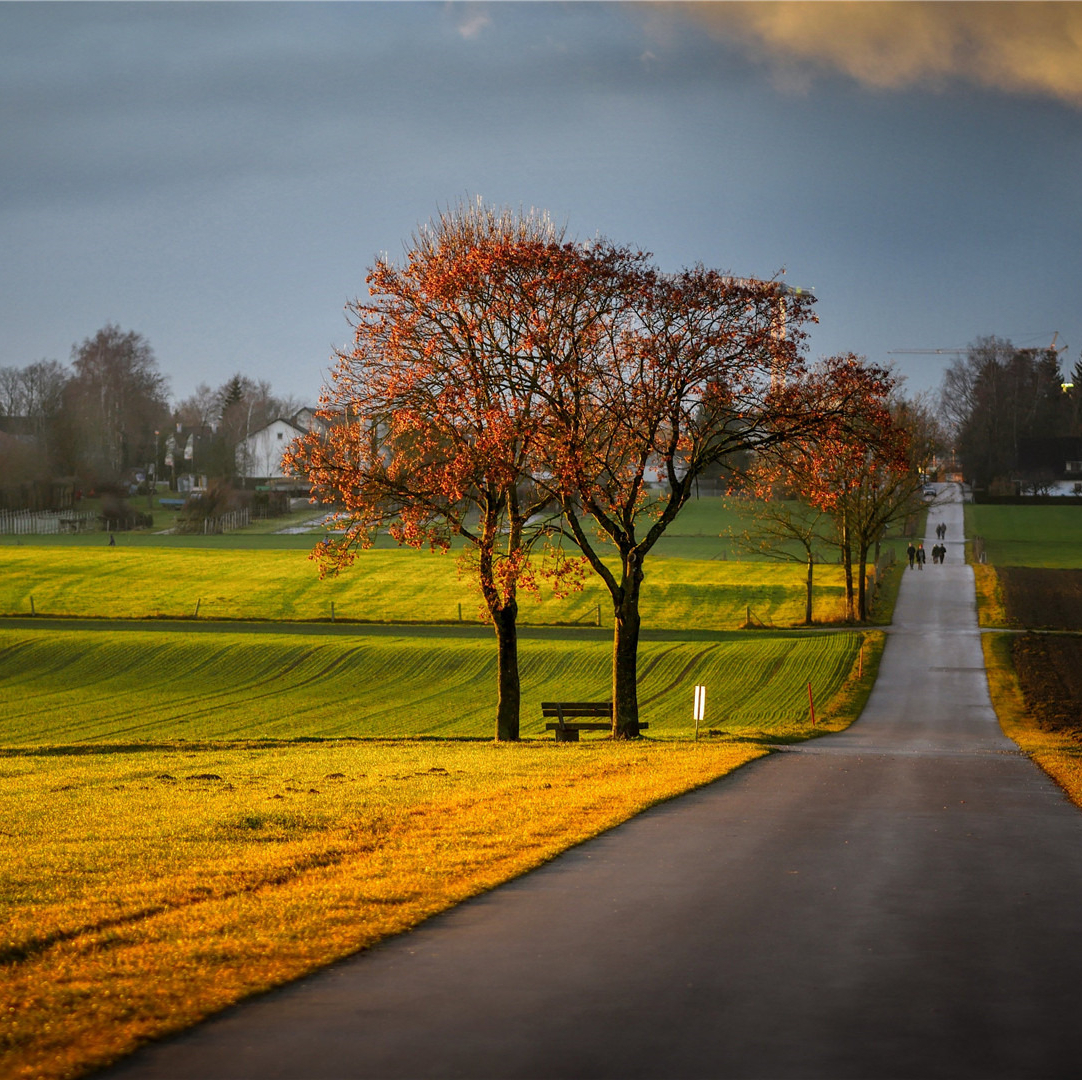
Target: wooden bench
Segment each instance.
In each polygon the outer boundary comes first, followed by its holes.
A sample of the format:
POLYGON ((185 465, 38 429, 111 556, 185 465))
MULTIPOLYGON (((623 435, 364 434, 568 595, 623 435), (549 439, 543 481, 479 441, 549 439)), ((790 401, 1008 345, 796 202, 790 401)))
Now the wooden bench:
MULTIPOLYGON (((579 732, 583 730, 611 730, 613 705, 609 702, 542 702, 542 712, 544 717, 556 717, 555 722, 545 724, 545 730, 554 730, 556 742, 570 742, 579 741, 579 732), (597 717, 605 720, 583 720, 582 717, 597 717)), ((639 729, 648 728, 648 723, 639 723, 639 729)))

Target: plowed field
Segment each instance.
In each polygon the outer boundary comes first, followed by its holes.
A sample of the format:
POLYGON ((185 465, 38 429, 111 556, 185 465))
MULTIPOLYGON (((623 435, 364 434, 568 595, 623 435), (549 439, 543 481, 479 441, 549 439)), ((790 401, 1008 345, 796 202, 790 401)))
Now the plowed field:
POLYGON ((1082 739, 1082 637, 1027 634, 1017 636, 1013 644, 1012 658, 1029 712, 1044 730, 1076 734, 1082 739))
MULTIPOLYGON (((1082 741, 1082 637, 1027 633, 1016 637, 1012 647, 1012 659, 1029 713, 1043 730, 1075 735, 1082 741)), ((1005 608, 1012 624, 1028 628, 1066 631, 1082 630, 1082 570, 1017 567, 996 567, 1005 608)))
POLYGON ((1060 630, 1082 630, 1082 569, 1051 569, 1009 566, 996 566, 996 572, 1000 582, 1005 606, 1012 623, 1026 628, 1060 630))

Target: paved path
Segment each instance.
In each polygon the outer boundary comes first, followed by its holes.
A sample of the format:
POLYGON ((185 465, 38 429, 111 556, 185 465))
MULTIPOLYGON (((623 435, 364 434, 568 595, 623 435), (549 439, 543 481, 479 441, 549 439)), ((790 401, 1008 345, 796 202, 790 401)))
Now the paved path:
POLYGON ((530 874, 372 951, 227 1013, 180 1038, 146 1049, 115 1071, 122 1077, 278 1078, 361 1077, 1045 1077, 1078 1075, 1077 1029, 1082 1015, 1082 814, 1000 733, 986 691, 970 570, 962 563, 962 507, 956 503, 934 507, 929 526, 948 521, 949 563, 907 572, 877 686, 863 719, 847 732, 762 760, 701 791, 653 810, 530 874))

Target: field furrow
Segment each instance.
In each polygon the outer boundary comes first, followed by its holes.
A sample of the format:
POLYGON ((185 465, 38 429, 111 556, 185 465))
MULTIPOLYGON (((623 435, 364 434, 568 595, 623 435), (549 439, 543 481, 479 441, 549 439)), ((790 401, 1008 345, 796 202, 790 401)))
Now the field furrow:
MULTIPOLYGON (((321 639, 318 644, 298 635, 189 634, 99 630, 53 633, 0 631, 0 746, 131 741, 424 736, 490 736, 495 710, 495 646, 487 639, 385 637, 321 639)), ((640 711, 655 737, 688 733, 693 685, 709 686, 711 728, 769 730, 803 712, 808 681, 824 701, 843 684, 852 666, 859 634, 737 633, 716 642, 644 642, 641 648, 640 711)), ((604 641, 522 640, 523 734, 542 734, 541 699, 604 699, 609 695, 611 646, 604 641)))

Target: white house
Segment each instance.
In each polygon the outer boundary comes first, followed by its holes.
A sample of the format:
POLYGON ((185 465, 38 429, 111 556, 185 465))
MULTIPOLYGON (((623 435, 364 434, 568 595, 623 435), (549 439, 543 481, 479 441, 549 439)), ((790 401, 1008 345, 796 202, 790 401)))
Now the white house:
POLYGON ((282 469, 282 456, 293 440, 304 435, 305 430, 292 421, 282 418, 276 418, 262 428, 252 433, 238 444, 236 451, 236 464, 239 475, 245 479, 262 479, 283 478, 289 475, 282 469))

